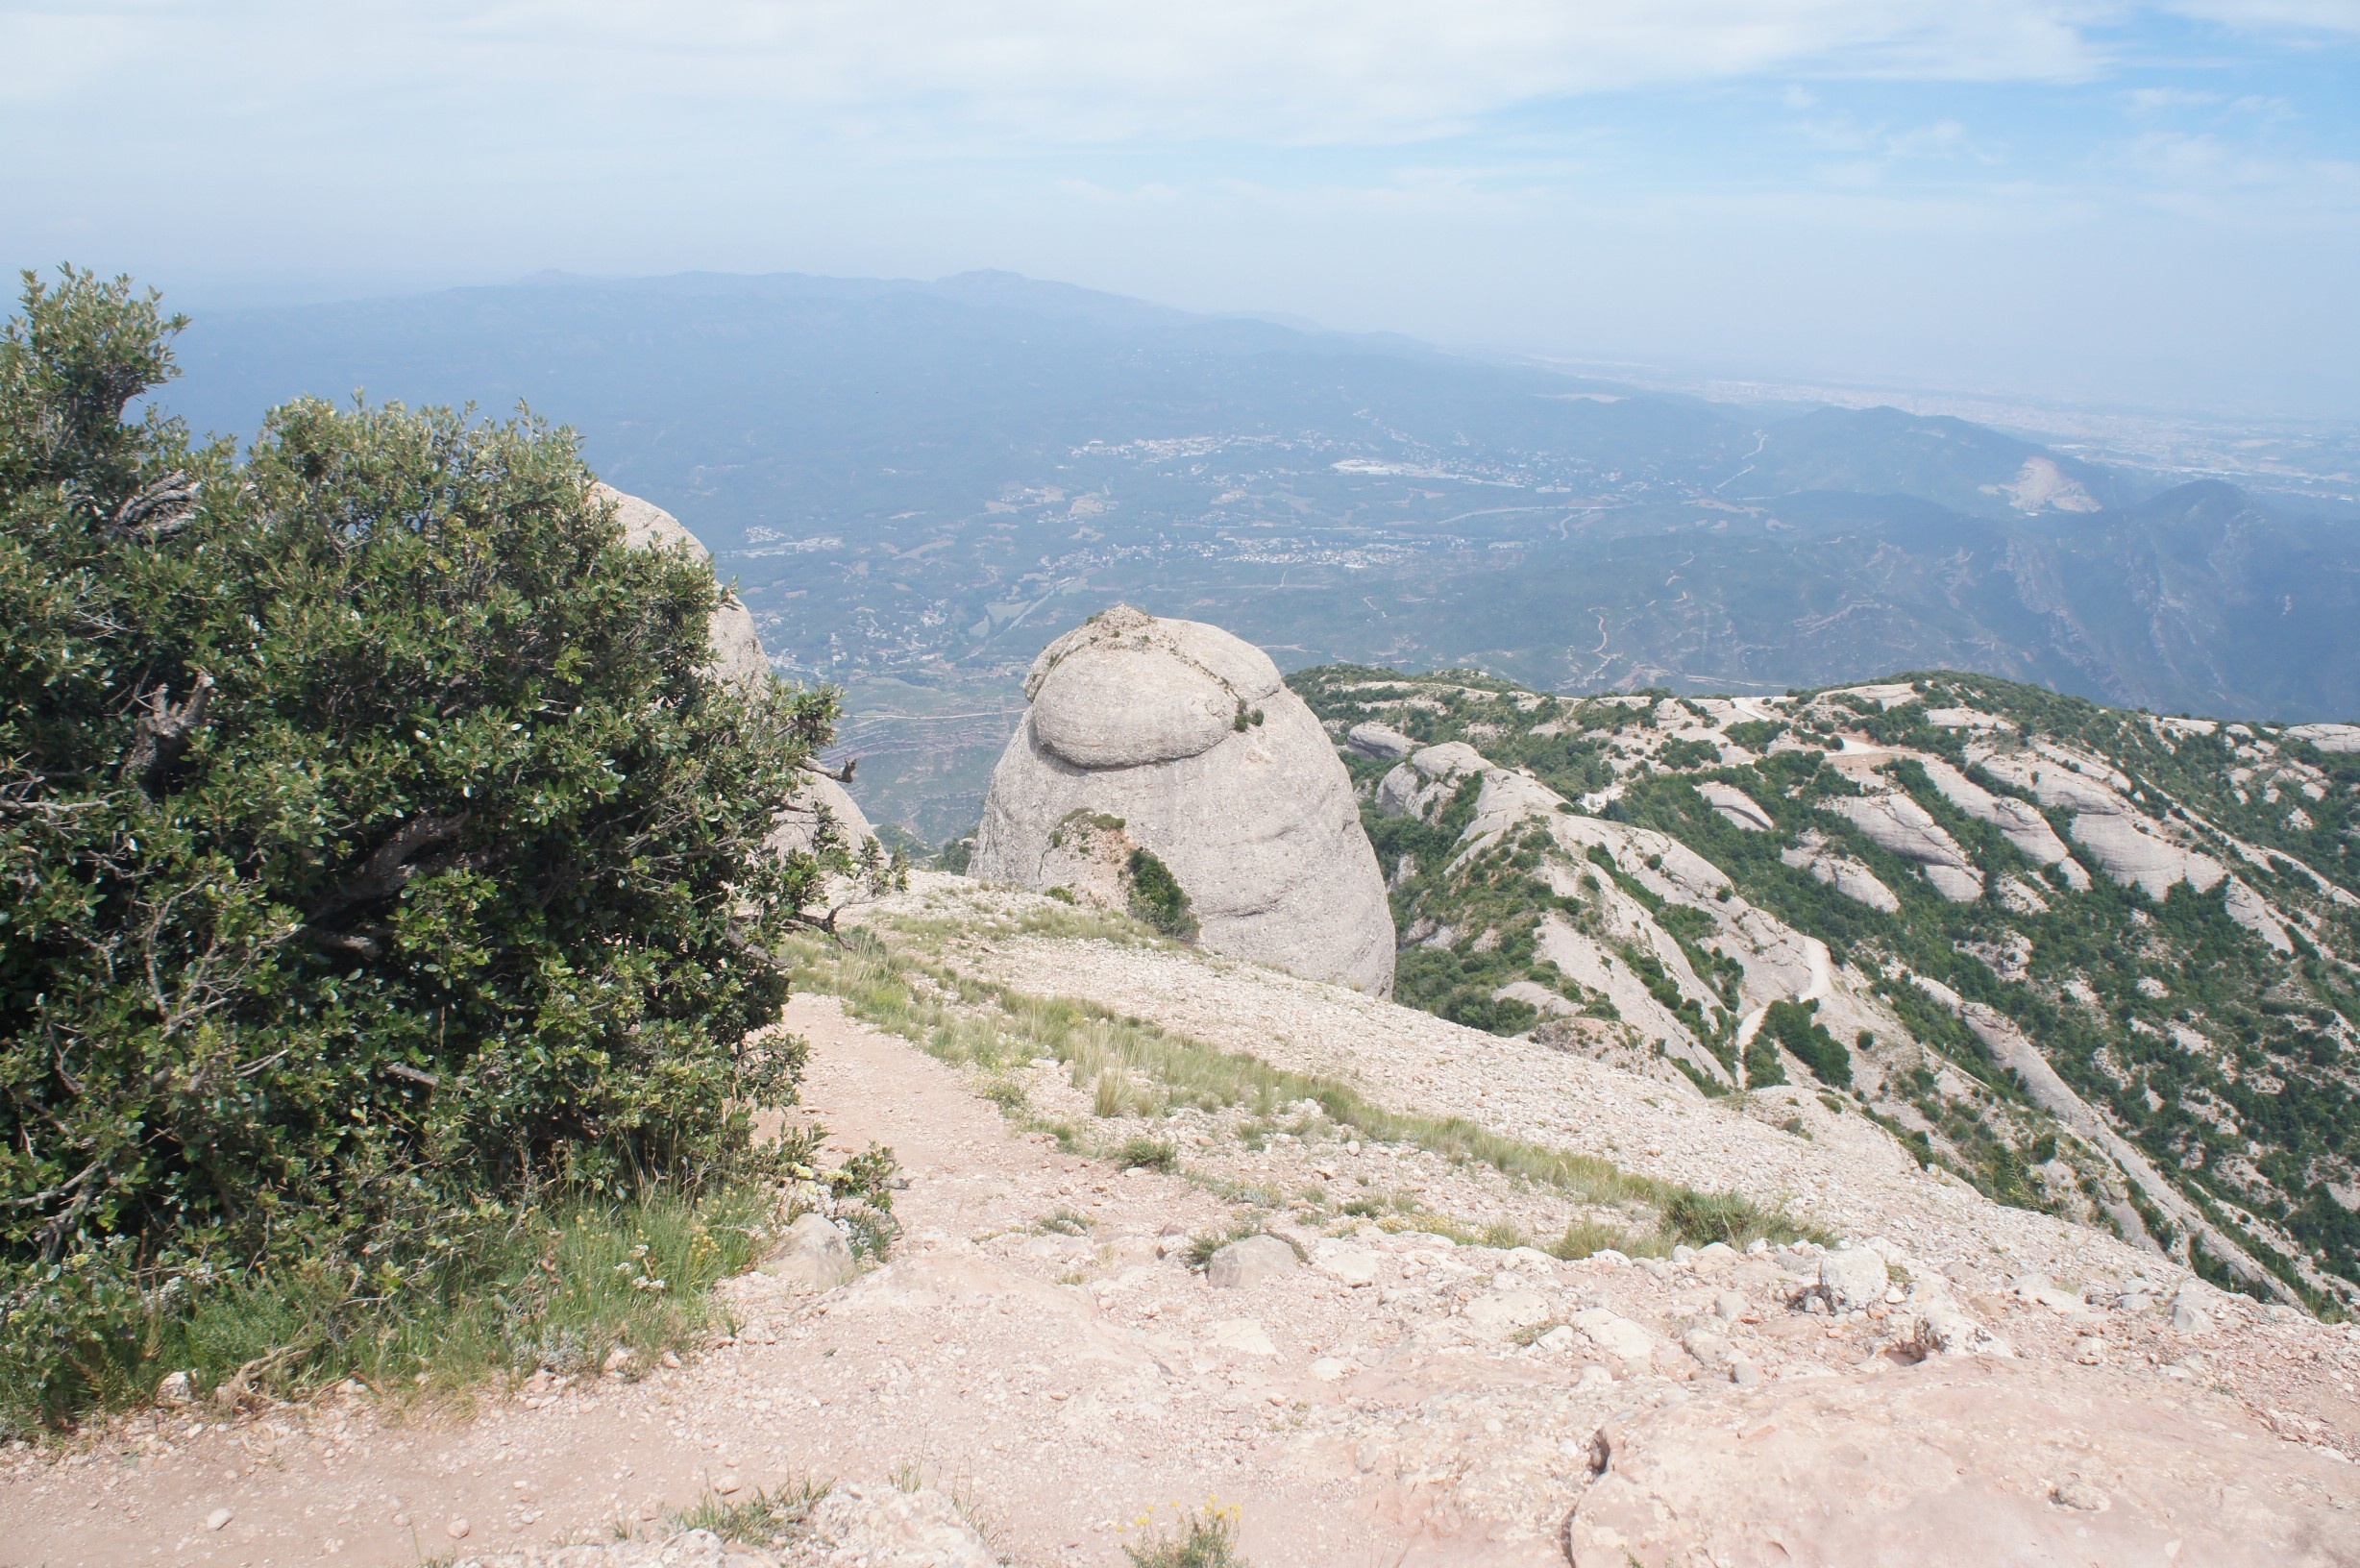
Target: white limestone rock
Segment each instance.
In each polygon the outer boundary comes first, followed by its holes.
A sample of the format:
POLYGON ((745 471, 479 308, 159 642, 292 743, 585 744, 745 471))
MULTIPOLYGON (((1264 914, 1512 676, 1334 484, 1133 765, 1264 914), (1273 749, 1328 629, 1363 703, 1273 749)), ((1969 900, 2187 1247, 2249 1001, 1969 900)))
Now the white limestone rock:
POLYGON ((1951 902, 1972 902, 1981 897, 1984 879, 1962 849, 1925 809, 1905 794, 1895 791, 1831 798, 1822 802, 1823 808, 1847 819, 1876 845, 1916 864, 1925 879, 1951 902))
MULTIPOLYGON (((726 679, 750 684, 773 674, 750 612, 734 592, 727 592, 710 618, 708 631, 715 669, 726 679)), ((596 500, 613 504, 628 546, 638 549, 684 548, 700 561, 710 562, 710 551, 670 513, 652 503, 600 482, 592 486, 596 500)))
POLYGON ((1057 640, 1037 660, 1025 683, 1031 705, 994 772, 971 869, 979 880, 1039 890, 1063 885, 1053 862, 1061 827, 1074 820, 1119 821, 1121 833, 1166 864, 1188 895, 1203 945, 1215 951, 1383 995, 1391 986, 1395 943, 1386 891, 1343 767, 1325 730, 1261 650, 1217 628, 1118 606, 1057 640))
POLYGON ((826 1554, 820 1559, 831 1568, 996 1568, 998 1559, 949 1496, 931 1488, 909 1490, 883 1484, 843 1484, 815 1505, 808 1522, 826 1554))
POLYGON ((1397 760, 1406 757, 1417 748, 1417 743, 1410 737, 1390 727, 1372 721, 1365 721, 1352 726, 1346 734, 1346 741, 1354 749, 1373 758, 1397 760))
POLYGON ((779 814, 764 845, 774 852, 782 854, 810 849, 817 840, 823 812, 831 820, 844 842, 856 851, 863 842, 876 837, 873 827, 849 794, 834 778, 806 772, 791 804, 779 814))
POLYGON ((852 1277, 856 1265, 844 1231, 833 1222, 817 1213, 806 1213, 797 1218, 785 1231, 778 1250, 761 1265, 761 1271, 799 1289, 827 1291, 852 1277))
MULTIPOLYGON (((861 809, 836 780, 807 772, 795 799, 778 817, 765 846, 780 855, 810 849, 816 840, 821 810, 831 816, 846 843, 854 849, 876 834, 861 809)), ((748 687, 770 677, 773 673, 749 610, 731 591, 710 616, 708 633, 715 670, 725 679, 748 687)), ((648 502, 600 482, 593 487, 596 499, 613 505, 627 545, 641 549, 685 549, 700 561, 710 562, 710 551, 675 516, 648 502)))
POLYGON ((1864 864, 1840 852, 1820 833, 1808 831, 1799 835, 1795 844, 1781 853, 1782 861, 1788 866, 1808 870, 1813 877, 1844 896, 1889 914, 1899 911, 1899 897, 1864 864))
POLYGON ((2305 741, 2321 751, 2339 753, 2360 752, 2360 724, 2334 723, 2315 723, 2295 725, 2283 732, 2288 738, 2305 741))
POLYGON ((2056 867, 2075 891, 2087 891, 2088 875, 2071 857, 2069 850, 2034 806, 2018 798, 1994 795, 1974 782, 1942 758, 1922 755, 1918 760, 1933 785, 1951 803, 1969 816, 1997 827, 2011 845, 2040 865, 2056 867))
POLYGON ((1759 804, 1734 786, 1708 779, 1695 785, 1699 794, 1723 818, 1741 829, 1752 831, 1773 831, 1776 822, 1759 804))
POLYGON ((1207 1283, 1217 1288, 1250 1288, 1267 1280, 1293 1272, 1300 1265, 1294 1251, 1287 1242, 1273 1236, 1256 1235, 1226 1244, 1212 1255, 1206 1266, 1207 1283))
POLYGON ((2222 863, 2186 843, 2183 829, 2157 821, 2137 810, 2111 779, 2098 776, 2046 752, 2028 749, 1994 753, 1979 759, 1984 771, 2006 785, 2028 791, 2042 806, 2076 812, 2068 829, 2072 838, 2107 875, 2121 885, 2138 885, 2158 900, 2166 896, 2173 884, 2185 880, 2201 893, 2219 884, 2227 873, 2222 863))

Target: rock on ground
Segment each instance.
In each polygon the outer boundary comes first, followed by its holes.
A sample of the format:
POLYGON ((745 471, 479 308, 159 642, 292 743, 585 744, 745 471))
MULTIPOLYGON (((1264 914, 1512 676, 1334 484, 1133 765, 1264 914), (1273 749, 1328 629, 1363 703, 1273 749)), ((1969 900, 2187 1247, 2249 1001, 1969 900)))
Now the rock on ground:
POLYGON ((1166 863, 1187 894, 1205 947, 1380 995, 1391 990, 1394 940, 1386 891, 1342 765, 1323 728, 1261 650, 1217 628, 1118 606, 1062 637, 1040 655, 1025 682, 1030 707, 994 772, 971 866, 978 879, 1040 891, 1056 884, 1050 860, 1074 823, 1108 823, 1166 863))
POLYGON ((1206 1266, 1207 1283, 1217 1288, 1247 1288, 1273 1277, 1293 1271, 1299 1265, 1294 1251, 1286 1241, 1272 1236, 1254 1236, 1227 1244, 1213 1254, 1206 1266))
POLYGON ((842 1229, 818 1213, 799 1216, 787 1229, 777 1251, 760 1266, 764 1273, 804 1289, 828 1290, 851 1277, 855 1270, 854 1260, 842 1229))
POLYGON ((2278 1568, 2360 1562, 2360 1467, 2200 1418, 2093 1367, 1946 1358, 1909 1369, 1764 1384, 1715 1402, 1691 1401, 1600 1429, 1591 1456, 1598 1474, 1566 1521, 1565 1549, 1573 1568, 1685 1565, 1904 1568, 1934 1563, 2174 1563, 2278 1568))

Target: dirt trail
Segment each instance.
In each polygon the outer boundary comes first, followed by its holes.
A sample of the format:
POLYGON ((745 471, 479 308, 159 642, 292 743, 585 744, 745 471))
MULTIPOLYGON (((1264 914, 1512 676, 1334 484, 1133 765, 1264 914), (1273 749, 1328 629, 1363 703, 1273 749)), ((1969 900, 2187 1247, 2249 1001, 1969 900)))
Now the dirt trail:
MULTIPOLYGON (((897 1207, 906 1232, 889 1263, 824 1296, 795 1296, 758 1274, 724 1286, 741 1332, 681 1368, 527 1397, 485 1400, 478 1414, 381 1424, 370 1399, 334 1396, 199 1433, 169 1425, 160 1443, 115 1428, 68 1459, 13 1453, 0 1471, 0 1565, 398 1563, 647 1530, 715 1486, 744 1489, 801 1477, 871 1482, 914 1475, 969 1502, 994 1548, 1018 1564, 1119 1568, 1122 1524, 1153 1505, 1236 1504, 1249 1557, 1266 1568, 1561 1564, 1564 1519, 1589 1482, 1595 1433, 1795 1390, 1896 1387, 1930 1372, 1897 1361, 1888 1345, 1903 1307, 1815 1316, 1790 1306, 1817 1261, 1807 1250, 1742 1256, 1719 1246, 1672 1262, 1605 1256, 1572 1263, 1325 1215, 1326 1235, 1261 1211, 1306 1261, 1250 1287, 1216 1290, 1177 1254, 1177 1236, 1227 1224, 1233 1210, 1211 1189, 1344 1180, 1343 1159, 1378 1160, 1438 1200, 1478 1191, 1468 1172, 1414 1167, 1406 1151, 1189 1136, 1182 1174, 1117 1170, 1014 1126, 957 1070, 807 994, 787 1017, 813 1043, 807 1103, 844 1150, 889 1142, 911 1179, 897 1207)), ((2184 1414, 2265 1460, 2280 1440, 2352 1448, 2360 1344, 2340 1331, 2227 1307, 2216 1333, 2185 1340, 2155 1311, 2011 1298, 1958 1279, 1962 1304, 2004 1335, 2028 1369, 2184 1414), (2093 1337, 2104 1340, 2104 1366, 2071 1365, 2093 1337)), ((1082 1117, 1084 1093, 1051 1066, 1030 1070, 1032 1105, 1082 1117)), ((1112 958, 1066 948, 1068 990, 1113 993, 1112 958)), ((1468 1084, 1469 1110, 1517 1119, 1507 1086, 1468 1084)), ((1172 1016, 1176 999, 1137 994, 1142 1010, 1172 1016)), ((1265 1040, 1311 1019, 1264 1017, 1265 1040)), ((1240 992, 1232 1001, 1271 1010, 1280 998, 1240 992)))
MULTIPOLYGON (((548 1403, 488 1401, 475 1417, 381 1426, 368 1400, 332 1397, 135 1453, 106 1442, 60 1465, 21 1456, 0 1482, 0 1562, 14 1565, 413 1563, 442 1555, 607 1534, 616 1521, 651 1521, 729 1476, 751 1487, 797 1475, 875 1482, 915 1467, 932 1483, 972 1500, 994 1546, 1024 1562, 1119 1563, 1116 1527, 1152 1506, 1217 1497, 1243 1507, 1249 1545, 1266 1562, 1395 1562, 1408 1540, 1349 1504, 1358 1484, 1284 1480, 1257 1459, 1279 1404, 1257 1374, 1233 1386, 1229 1369, 1268 1360, 1246 1352, 1200 1353, 1156 1321, 1213 1293, 1178 1262, 1154 1259, 1159 1231, 1224 1222, 1229 1211, 1183 1180, 1063 1156, 1049 1139, 1017 1132, 948 1069, 903 1041, 845 1019, 832 998, 798 997, 787 1021, 814 1043, 806 1104, 848 1149, 880 1139, 896 1148, 912 1181, 897 1204, 907 1233, 890 1267, 820 1300, 771 1294, 758 1275, 734 1285, 745 1335, 680 1369, 559 1394, 548 1403), (1124 1306, 1056 1280, 1119 1263, 1124 1306), (1090 1218, 1089 1240, 1026 1228, 1062 1209, 1090 1218)), ((1268 1322, 1296 1372, 1318 1345, 1268 1322)))

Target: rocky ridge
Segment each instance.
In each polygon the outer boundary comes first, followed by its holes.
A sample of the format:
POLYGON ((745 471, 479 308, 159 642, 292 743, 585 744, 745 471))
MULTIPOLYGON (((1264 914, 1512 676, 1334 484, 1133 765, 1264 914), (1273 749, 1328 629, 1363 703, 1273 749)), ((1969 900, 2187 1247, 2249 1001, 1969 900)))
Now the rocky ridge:
POLYGON ((2352 1299, 2360 1270, 2351 1152, 2360 1142, 2360 900, 2351 887, 2360 768, 2300 730, 2117 713, 1982 677, 1943 675, 1769 698, 1551 698, 1483 677, 1340 669, 1296 676, 1354 770, 1404 932, 1403 997, 1498 1032, 1534 1034, 1626 1062, 1655 1054, 1708 1095, 1782 1080, 1852 1101, 1986 1192, 2096 1223, 2287 1301, 2352 1299))

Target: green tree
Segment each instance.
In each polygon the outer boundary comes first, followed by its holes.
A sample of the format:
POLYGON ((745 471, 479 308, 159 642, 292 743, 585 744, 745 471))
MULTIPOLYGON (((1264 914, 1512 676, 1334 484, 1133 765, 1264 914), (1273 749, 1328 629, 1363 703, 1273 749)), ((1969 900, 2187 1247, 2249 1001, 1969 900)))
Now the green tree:
POLYGON ((628 549, 567 431, 438 411, 295 402, 274 412, 245 457, 129 404, 171 376, 175 319, 128 283, 68 270, 53 287, 27 274, 20 315, 0 337, 0 1375, 67 1409, 130 1360, 175 1300, 225 1270, 283 1264, 344 1269, 384 1290, 430 1272, 467 1216, 554 1186, 616 1193, 651 1181, 694 1186, 807 1152, 755 1145, 753 1115, 794 1098, 800 1046, 753 1047, 788 992, 768 950, 850 858, 840 841, 784 859, 761 847, 808 754, 831 733, 834 693, 730 686, 709 669, 705 625, 719 589, 688 554, 628 549))

